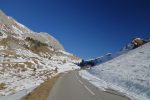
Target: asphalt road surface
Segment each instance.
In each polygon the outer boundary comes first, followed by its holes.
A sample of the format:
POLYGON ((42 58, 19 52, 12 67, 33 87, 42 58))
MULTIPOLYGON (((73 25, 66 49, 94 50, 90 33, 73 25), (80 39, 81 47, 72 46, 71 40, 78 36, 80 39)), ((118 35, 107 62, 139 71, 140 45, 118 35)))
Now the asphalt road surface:
POLYGON ((90 83, 86 80, 82 78, 78 75, 78 71, 71 71, 73 72, 69 72, 64 74, 59 78, 49 94, 48 98, 46 99, 49 100, 130 100, 127 97, 116 94, 111 93, 102 91, 97 88, 90 83))

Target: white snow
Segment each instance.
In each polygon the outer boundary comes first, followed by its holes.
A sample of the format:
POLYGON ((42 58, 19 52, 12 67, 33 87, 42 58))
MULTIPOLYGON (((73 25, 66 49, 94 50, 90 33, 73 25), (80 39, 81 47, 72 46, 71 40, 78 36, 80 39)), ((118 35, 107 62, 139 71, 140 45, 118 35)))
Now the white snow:
POLYGON ((11 55, 11 56, 7 54, 8 56, 9 57, 5 57, 1 55, 7 55, 3 52, 4 48, 5 47, 1 46, 0 57, 0 71, 1 71, 0 75, 0 83, 5 83, 7 88, 3 90, 0 90, 0 96, 1 96, 3 96, 2 98, 7 98, 6 100, 13 100, 6 97, 9 97, 9 95, 13 96, 14 93, 14 95, 20 91, 25 90, 27 90, 31 88, 36 87, 45 81, 48 77, 52 77, 57 74, 60 73, 71 70, 78 69, 79 67, 74 64, 70 62, 70 58, 69 57, 61 56, 57 56, 53 57, 56 59, 50 59, 42 57, 28 50, 24 49, 17 49, 12 51, 15 51, 15 55, 11 55), (15 66, 17 63, 18 64, 23 67, 23 69, 20 67, 15 66), (57 72, 55 72, 55 68, 57 67, 58 68, 57 72), (27 65, 27 63, 32 64, 31 66, 27 65), (19 57, 15 57, 16 54, 19 57), (21 70, 25 69, 25 71, 23 71, 21 70), (3 71, 2 72, 1 70, 5 70, 3 71), (36 69, 36 71, 33 70, 36 69), (36 59, 36 63, 35 61, 36 59), (65 59, 65 63, 64 61, 65 59))
POLYGON ((72 70, 79 69, 79 66, 76 65, 72 63, 67 63, 61 66, 58 66, 59 70, 58 68, 59 73, 72 70))
POLYGON ((15 33, 19 35, 24 33, 15 26, 13 24, 12 27, 15 33))
MULTIPOLYGON (((1 57, 2 61, 0 64, 0 70, 4 70, 3 69, 6 71, 0 73, 0 83, 5 83, 7 88, 3 90, 0 90, 0 95, 3 98, 5 98, 4 95, 7 99, 5 100, 14 100, 10 98, 7 98, 10 95, 15 94, 20 91, 24 90, 28 90, 30 88, 36 87, 45 81, 48 77, 52 77, 57 74, 60 73, 67 71, 78 69, 79 67, 72 63, 67 61, 65 62, 61 62, 63 61, 59 60, 61 58, 59 57, 58 57, 57 61, 53 60, 50 60, 46 58, 41 57, 35 54, 33 54, 30 52, 23 50, 22 51, 24 52, 20 52, 20 50, 16 50, 16 53, 20 55, 22 57, 12 58, 6 58, 1 57), (12 67, 16 65, 14 64, 20 64, 21 66, 25 66, 26 70, 21 72, 22 68, 14 68, 12 67), (28 62, 32 64, 32 66, 27 67, 26 62, 28 62), (56 66, 58 69, 56 74, 55 70, 56 66), (33 59, 34 59, 39 63, 35 63, 33 59), (7 63, 5 64, 5 68, 3 67, 3 63, 7 63), (34 67, 36 70, 35 72, 33 69, 34 67), (3 61, 3 59, 5 59, 7 61, 5 61, 3 61), (9 59, 9 61, 8 63, 7 60, 6 59, 9 59), (21 55, 23 54, 24 56, 21 55)), ((0 100, 1 100, 1 98, 1 97, 0 98, 0 100)))
POLYGON ((31 88, 27 90, 24 90, 17 92, 14 94, 6 96, 0 96, 0 100, 19 100, 24 96, 26 95, 34 89, 35 88, 31 88))
POLYGON ((62 50, 60 50, 58 51, 66 55, 71 55, 72 57, 72 54, 62 50))
POLYGON ((87 79, 95 85, 103 90, 109 88, 116 90, 128 96, 134 100, 150 100, 150 43, 148 43, 136 49, 132 50, 113 59, 105 63, 99 65, 95 67, 88 71, 81 71, 80 74, 83 77, 87 79))

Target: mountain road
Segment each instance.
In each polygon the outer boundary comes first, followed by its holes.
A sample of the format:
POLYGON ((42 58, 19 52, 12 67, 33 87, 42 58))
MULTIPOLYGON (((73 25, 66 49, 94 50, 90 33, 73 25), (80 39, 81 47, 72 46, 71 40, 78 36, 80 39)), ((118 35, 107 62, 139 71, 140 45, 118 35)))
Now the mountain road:
POLYGON ((48 98, 46 99, 49 100, 130 100, 130 99, 124 96, 119 95, 110 93, 108 92, 101 91, 101 90, 94 86, 86 80, 80 77, 78 73, 78 71, 70 71, 72 72, 68 72, 64 74, 63 73, 57 81, 56 83, 49 94, 48 98))

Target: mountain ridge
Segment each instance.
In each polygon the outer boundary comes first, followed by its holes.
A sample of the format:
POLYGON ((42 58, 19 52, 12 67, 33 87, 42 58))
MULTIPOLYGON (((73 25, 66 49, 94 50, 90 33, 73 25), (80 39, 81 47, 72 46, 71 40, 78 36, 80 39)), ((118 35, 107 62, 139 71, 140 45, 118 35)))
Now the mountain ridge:
POLYGON ((54 38, 54 37, 49 34, 45 32, 41 32, 39 33, 32 31, 28 28, 25 26, 21 24, 11 17, 5 15, 5 14, 1 9, 0 14, 1 18, 0 19, 0 26, 1 30, 6 30, 10 32, 11 33, 16 33, 12 35, 16 35, 18 37, 23 38, 30 37, 34 39, 38 40, 44 43, 47 43, 50 47, 51 45, 54 49, 58 50, 61 49, 59 50, 64 50, 64 48, 60 43, 59 41, 54 38))

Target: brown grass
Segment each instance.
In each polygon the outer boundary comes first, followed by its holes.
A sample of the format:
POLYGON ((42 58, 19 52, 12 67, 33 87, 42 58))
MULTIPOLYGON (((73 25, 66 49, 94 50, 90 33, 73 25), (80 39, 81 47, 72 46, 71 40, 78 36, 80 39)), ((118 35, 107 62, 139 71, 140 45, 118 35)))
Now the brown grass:
POLYGON ((22 98, 21 100, 46 100, 50 91, 54 85, 56 81, 59 77, 61 75, 58 75, 54 77, 50 79, 49 79, 45 82, 43 83, 35 89, 30 93, 22 98))
POLYGON ((4 50, 3 52, 8 55, 16 55, 16 52, 11 50, 4 50))
POLYGON ((28 68, 33 68, 33 65, 32 67, 33 63, 31 62, 24 62, 25 66, 26 64, 28 68))
POLYGON ((42 46, 36 47, 38 46, 34 46, 29 49, 32 50, 34 53, 39 54, 39 52, 46 53, 46 52, 50 52, 49 48, 47 47, 49 46, 42 46))
POLYGON ((4 83, 0 83, 0 90, 6 89, 6 84, 4 83))

